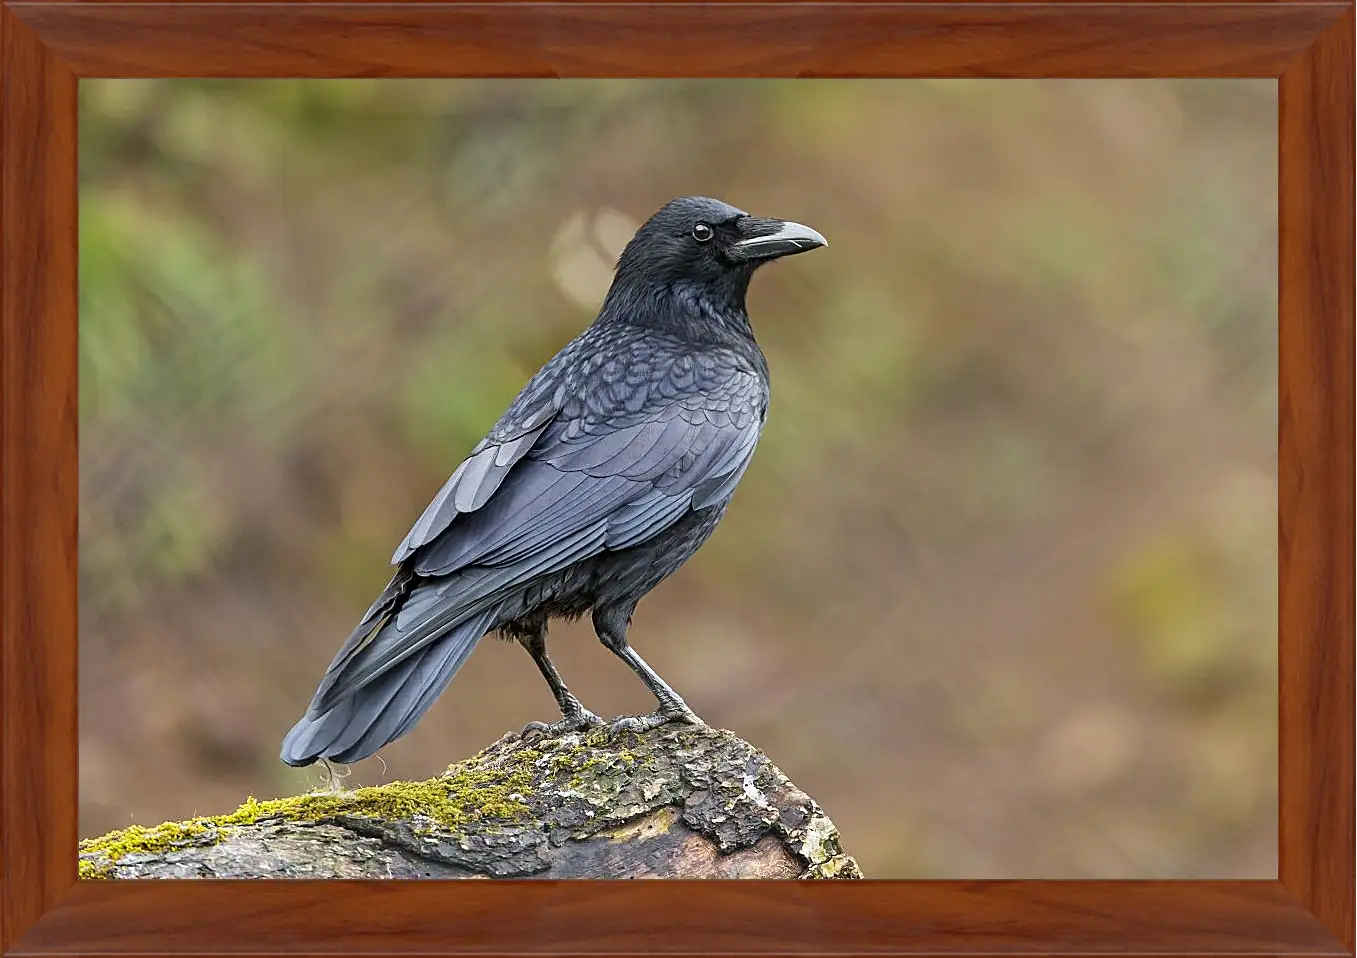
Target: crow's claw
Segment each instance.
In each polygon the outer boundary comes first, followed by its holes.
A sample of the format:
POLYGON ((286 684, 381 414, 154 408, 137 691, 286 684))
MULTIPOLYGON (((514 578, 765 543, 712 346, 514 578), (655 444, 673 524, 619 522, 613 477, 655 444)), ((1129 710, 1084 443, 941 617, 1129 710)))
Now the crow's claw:
POLYGON ((626 731, 643 732, 671 722, 684 723, 703 727, 706 723, 688 708, 667 708, 663 707, 655 712, 640 716, 622 716, 607 724, 609 729, 616 732, 626 731))
POLYGON ((524 726, 519 736, 529 743, 551 738, 570 732, 583 730, 605 724, 604 720, 595 714, 585 709, 581 709, 577 712, 573 712, 554 723, 531 722, 524 726))

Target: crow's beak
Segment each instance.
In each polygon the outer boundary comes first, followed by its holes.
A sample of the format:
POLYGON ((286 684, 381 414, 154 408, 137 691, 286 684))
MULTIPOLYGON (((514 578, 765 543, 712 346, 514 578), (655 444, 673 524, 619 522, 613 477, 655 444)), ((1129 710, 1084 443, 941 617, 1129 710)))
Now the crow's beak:
POLYGON ((747 216, 741 218, 737 224, 743 238, 730 245, 728 253, 735 258, 748 261, 768 260, 811 250, 828 245, 826 239, 816 230, 798 223, 758 217, 747 216))

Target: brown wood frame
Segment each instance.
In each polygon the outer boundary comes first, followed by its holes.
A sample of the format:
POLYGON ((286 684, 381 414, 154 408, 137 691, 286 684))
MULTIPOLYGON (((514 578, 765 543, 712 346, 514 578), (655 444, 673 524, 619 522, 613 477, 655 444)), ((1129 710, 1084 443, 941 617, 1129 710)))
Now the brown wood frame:
POLYGON ((81 2, 0 3, 0 61, 3 65, 0 214, 0 401, 0 955, 432 953, 489 954, 1049 954, 1336 955, 1353 953, 1354 891, 1354 165, 1354 15, 1352 2, 918 3, 537 3, 81 2), (76 100, 77 78, 92 76, 643 76, 1272 76, 1280 81, 1280 879, 1245 882, 512 882, 508 883, 76 882, 76 569, 77 565, 76 100))

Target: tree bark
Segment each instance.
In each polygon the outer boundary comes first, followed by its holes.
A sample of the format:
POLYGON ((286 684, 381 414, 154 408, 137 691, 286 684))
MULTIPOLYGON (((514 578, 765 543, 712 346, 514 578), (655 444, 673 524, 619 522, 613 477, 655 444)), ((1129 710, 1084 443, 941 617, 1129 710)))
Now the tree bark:
POLYGON ((234 813, 145 828, 135 826, 80 843, 80 873, 90 878, 862 878, 857 863, 840 849, 838 831, 817 805, 759 751, 731 733, 703 727, 667 725, 642 734, 601 730, 565 735, 535 743, 511 734, 435 779, 351 790, 334 790, 263 802, 251 799, 234 813))

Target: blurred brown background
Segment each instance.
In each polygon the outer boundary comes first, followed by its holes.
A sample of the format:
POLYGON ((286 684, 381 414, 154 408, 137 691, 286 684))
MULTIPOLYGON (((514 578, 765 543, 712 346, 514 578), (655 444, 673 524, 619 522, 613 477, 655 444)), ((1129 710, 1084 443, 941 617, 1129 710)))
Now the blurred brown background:
MULTIPOLYGON (((693 561, 640 605, 632 639, 707 721, 748 737, 825 806, 870 877, 1274 877, 1276 861, 1276 101, 1273 81, 83 81, 81 85, 81 833, 231 810, 246 796, 286 795, 320 783, 320 772, 282 767, 276 751, 337 647, 388 577, 387 557, 437 488, 535 369, 594 316, 618 249, 638 223, 672 196, 696 192, 817 227, 830 248, 766 268, 754 280, 749 307, 775 379, 766 437, 721 529, 693 561)), ((415 732, 353 769, 349 784, 428 776, 530 720, 553 718, 553 700, 521 648, 488 640, 415 732)), ((645 690, 581 625, 554 628, 553 654, 573 689, 603 715, 650 708, 645 690)))

